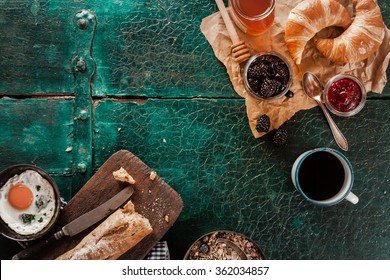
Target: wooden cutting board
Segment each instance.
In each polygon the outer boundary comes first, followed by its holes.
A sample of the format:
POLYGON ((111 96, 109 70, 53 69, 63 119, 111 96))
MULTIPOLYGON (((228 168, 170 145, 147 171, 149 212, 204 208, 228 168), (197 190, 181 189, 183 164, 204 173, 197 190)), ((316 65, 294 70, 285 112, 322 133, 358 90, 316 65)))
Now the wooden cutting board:
MULTIPOLYGON (((153 233, 148 236, 122 256, 121 259, 143 259, 147 254, 164 235, 173 224, 180 214, 183 207, 183 203, 181 198, 178 193, 157 175, 153 181, 150 178, 151 169, 137 157, 130 152, 125 150, 121 150, 111 156, 91 178, 69 202, 64 208, 59 218, 56 228, 57 230, 79 216, 93 209, 119 192, 127 184, 118 181, 113 178, 112 172, 122 167, 126 169, 131 176, 135 179, 134 192, 130 199, 135 206, 136 211, 148 218, 153 229, 153 233)), ((65 237, 54 245, 43 251, 36 259, 53 259, 77 245, 81 239, 96 227, 99 223, 73 237, 65 237)))

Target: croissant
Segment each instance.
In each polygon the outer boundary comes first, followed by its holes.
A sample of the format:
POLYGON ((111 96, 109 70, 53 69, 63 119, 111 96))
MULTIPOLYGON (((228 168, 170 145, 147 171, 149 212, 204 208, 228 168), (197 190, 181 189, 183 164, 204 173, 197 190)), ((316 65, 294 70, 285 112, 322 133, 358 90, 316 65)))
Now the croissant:
POLYGON ((305 0, 296 6, 289 14, 285 28, 285 41, 289 52, 296 64, 301 64, 302 54, 307 43, 318 32, 322 29, 329 26, 338 26, 346 29, 351 23, 351 17, 345 8, 335 0, 305 0))
POLYGON ((361 61, 369 57, 378 49, 382 42, 385 34, 383 19, 378 5, 372 0, 352 0, 355 7, 355 17, 351 25, 338 37, 330 39, 323 39, 316 37, 314 39, 314 43, 317 49, 328 59, 334 62, 349 63, 361 61))

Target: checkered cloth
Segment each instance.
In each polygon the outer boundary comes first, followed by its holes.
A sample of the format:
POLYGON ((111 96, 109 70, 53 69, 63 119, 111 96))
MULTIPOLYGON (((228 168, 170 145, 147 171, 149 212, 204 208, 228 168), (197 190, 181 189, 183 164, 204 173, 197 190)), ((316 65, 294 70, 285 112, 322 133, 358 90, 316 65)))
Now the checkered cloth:
POLYGON ((145 258, 145 260, 169 260, 170 258, 170 256, 168 246, 166 241, 160 241, 154 246, 145 258))

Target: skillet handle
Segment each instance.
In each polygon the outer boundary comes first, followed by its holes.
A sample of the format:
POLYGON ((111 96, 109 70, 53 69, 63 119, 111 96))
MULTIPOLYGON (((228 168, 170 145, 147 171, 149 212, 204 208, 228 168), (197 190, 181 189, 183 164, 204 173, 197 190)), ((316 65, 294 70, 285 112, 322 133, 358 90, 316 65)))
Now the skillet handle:
POLYGON ((36 255, 38 254, 48 246, 54 243, 65 235, 62 233, 64 232, 60 231, 51 236, 47 239, 23 250, 13 256, 12 260, 24 260, 31 259, 36 255))

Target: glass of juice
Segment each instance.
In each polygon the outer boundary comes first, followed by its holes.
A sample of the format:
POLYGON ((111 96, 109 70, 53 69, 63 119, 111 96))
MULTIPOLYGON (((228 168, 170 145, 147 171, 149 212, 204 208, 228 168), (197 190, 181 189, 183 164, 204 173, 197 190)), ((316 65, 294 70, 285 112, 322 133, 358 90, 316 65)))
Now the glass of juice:
POLYGON ((273 23, 275 15, 275 0, 229 0, 229 4, 231 8, 231 15, 233 20, 238 27, 245 33, 252 36, 259 36, 271 27, 273 23))

